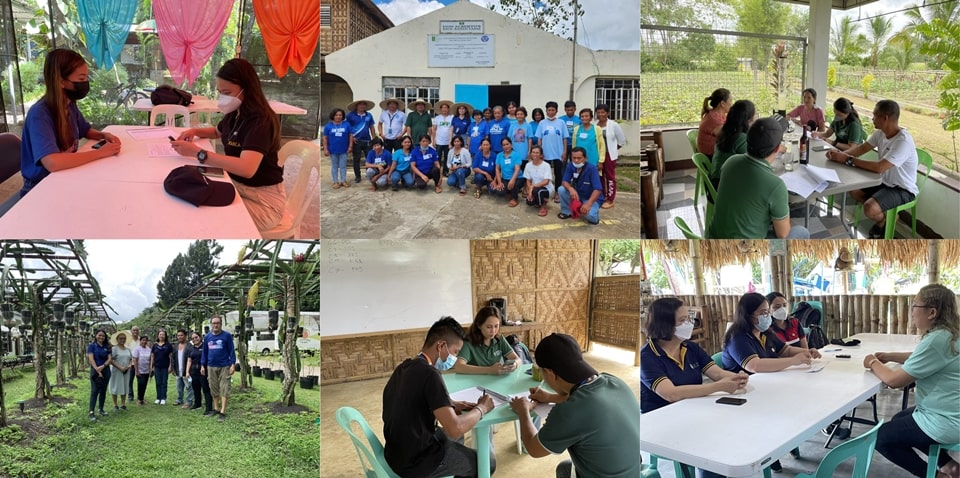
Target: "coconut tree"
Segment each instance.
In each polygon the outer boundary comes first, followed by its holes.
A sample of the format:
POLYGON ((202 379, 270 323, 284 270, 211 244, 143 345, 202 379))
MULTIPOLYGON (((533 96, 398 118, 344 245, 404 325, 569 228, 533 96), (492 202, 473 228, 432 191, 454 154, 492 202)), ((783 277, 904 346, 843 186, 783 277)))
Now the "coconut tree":
POLYGON ((868 33, 870 61, 871 67, 876 70, 880 54, 889 38, 893 32, 893 27, 892 20, 883 16, 876 16, 870 20, 867 32, 868 33))
POLYGON ((935 55, 945 58, 951 58, 943 64, 950 72, 937 84, 942 93, 937 105, 945 110, 946 116, 943 122, 944 130, 953 131, 960 129, 960 97, 957 93, 960 88, 960 38, 960 24, 949 22, 939 19, 935 19, 932 21, 917 27, 917 31, 929 39, 920 46, 921 53, 935 55))
POLYGON ((865 41, 865 37, 859 33, 859 26, 848 17, 843 17, 831 30, 830 50, 836 60, 842 64, 851 64, 855 63, 858 56, 863 50, 865 41))

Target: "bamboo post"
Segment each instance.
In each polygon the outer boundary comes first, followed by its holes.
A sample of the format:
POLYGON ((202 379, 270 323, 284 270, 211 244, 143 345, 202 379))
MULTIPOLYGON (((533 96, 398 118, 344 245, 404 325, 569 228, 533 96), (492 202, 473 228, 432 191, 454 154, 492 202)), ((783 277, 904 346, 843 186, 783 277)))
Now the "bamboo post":
POLYGON ((791 250, 791 241, 784 240, 784 246, 785 252, 783 262, 783 268, 785 271, 786 278, 783 293, 786 297, 792 297, 794 293, 793 282, 792 257, 791 250))
POLYGON ((705 289, 705 283, 702 268, 702 259, 699 240, 689 240, 689 247, 691 266, 693 270, 694 277, 695 293, 699 303, 702 303, 705 289))
POLYGON ((934 284, 939 282, 939 247, 940 241, 935 239, 928 241, 928 253, 927 266, 928 284, 934 284))
POLYGON ((896 309, 897 313, 897 334, 907 334, 907 315, 903 313, 906 306, 906 296, 897 296, 897 305, 896 309))

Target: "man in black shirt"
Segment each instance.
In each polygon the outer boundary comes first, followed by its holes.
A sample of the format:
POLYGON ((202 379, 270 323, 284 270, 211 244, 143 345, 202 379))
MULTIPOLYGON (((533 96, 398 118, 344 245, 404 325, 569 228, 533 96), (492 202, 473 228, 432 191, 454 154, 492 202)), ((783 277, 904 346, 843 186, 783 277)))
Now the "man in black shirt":
MULTIPOLYGON (((454 362, 465 338, 462 326, 453 317, 444 317, 430 328, 421 351, 417 356, 406 360, 395 369, 383 392, 383 413, 386 460, 395 473, 404 478, 432 478, 444 476, 477 477, 477 458, 476 451, 456 442, 495 407, 490 396, 483 396, 477 404, 451 401, 441 376, 434 364, 441 362, 454 362), (436 427, 438 420, 443 429, 436 427)), ((495 461, 491 452, 491 471, 495 470, 495 461)))

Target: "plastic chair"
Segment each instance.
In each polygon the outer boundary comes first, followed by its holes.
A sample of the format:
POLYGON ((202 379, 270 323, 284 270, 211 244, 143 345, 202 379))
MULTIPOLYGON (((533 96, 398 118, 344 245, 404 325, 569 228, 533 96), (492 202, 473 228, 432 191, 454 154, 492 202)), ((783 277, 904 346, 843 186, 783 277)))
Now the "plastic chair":
MULTIPOLYGON (((0 184, 20 172, 20 156, 21 140, 16 134, 10 133, 0 133, 0 184)), ((18 202, 20 198, 19 190, 17 190, 0 205, 0 217, 18 202)))
MULTIPOLYGON (((910 210, 912 218, 912 237, 917 237, 917 203, 926 181, 932 169, 933 161, 929 153, 922 149, 918 148, 916 150, 919 164, 926 166, 926 170, 923 175, 918 178, 918 193, 914 200, 886 211, 886 215, 884 239, 893 239, 899 211, 910 210)), ((863 211, 863 206, 861 203, 858 207, 854 220, 854 224, 858 223, 863 211)))
POLYGON ((928 463, 926 477, 929 478, 935 478, 938 468, 937 466, 938 462, 938 458, 941 450, 950 451, 960 451, 960 443, 956 444, 947 445, 941 444, 934 444, 930 446, 928 457, 928 463))
POLYGON ((302 140, 293 140, 284 145, 279 152, 279 165, 284 166, 290 158, 300 158, 299 171, 292 185, 285 180, 287 196, 283 218, 279 224, 272 229, 262 232, 263 237, 267 239, 300 238, 300 226, 314 198, 319 198, 317 192, 320 181, 320 147, 314 143, 302 140), (315 179, 310 180, 316 170, 315 179))
POLYGON ((641 478, 660 478, 661 476, 657 467, 658 461, 658 457, 651 455, 651 464, 641 464, 641 478))
POLYGON ((712 356, 712 359, 714 363, 722 368, 723 368, 723 363, 722 359, 723 353, 722 351, 717 353, 712 356))
MULTIPOLYGON (((698 153, 697 142, 699 128, 695 128, 694 129, 688 130, 686 134, 691 146, 693 155, 694 154, 698 153)), ((704 191, 703 183, 704 179, 698 172, 696 177, 695 188, 694 205, 698 206, 699 197, 704 191)))
POLYGON ((687 131, 686 135, 691 146, 693 153, 698 153, 697 142, 698 135, 699 129, 695 128, 687 131))
POLYGON ((336 419, 338 423, 349 435, 358 455, 365 478, 400 478, 386 463, 383 446, 359 411, 350 407, 342 407, 337 410, 336 419), (353 423, 357 423, 365 436, 367 442, 365 445, 362 439, 355 434, 352 428, 353 423))
POLYGON ((816 474, 797 474, 795 478, 831 478, 835 469, 843 462, 853 456, 855 461, 851 478, 866 478, 873 457, 878 431, 883 422, 882 420, 866 433, 839 445, 826 454, 817 469, 816 474))
MULTIPOLYGON (((717 199, 717 192, 709 178, 709 173, 711 165, 710 159, 705 155, 701 153, 695 153, 692 159, 698 170, 698 179, 702 178, 704 191, 705 190, 712 202, 708 201, 705 208, 705 213, 704 230, 707 230, 712 219, 714 207, 717 199)), ((695 203, 696 206, 696 198, 695 203)))
POLYGON ((674 216, 674 222, 676 226, 683 234, 686 239, 701 239, 703 238, 692 231, 692 230, 680 216, 674 216))
POLYGON ((183 128, 190 128, 191 123, 190 118, 190 111, 186 106, 178 105, 162 104, 164 105, 155 105, 151 110, 149 121, 149 125, 154 127, 156 118, 162 115, 164 118, 166 127, 176 127, 176 116, 183 116, 183 128))

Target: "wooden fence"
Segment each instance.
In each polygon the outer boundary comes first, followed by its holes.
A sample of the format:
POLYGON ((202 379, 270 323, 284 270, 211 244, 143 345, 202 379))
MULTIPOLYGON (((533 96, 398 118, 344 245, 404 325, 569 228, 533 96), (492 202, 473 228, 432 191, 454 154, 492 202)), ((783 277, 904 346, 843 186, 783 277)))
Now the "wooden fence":
POLYGON ((622 276, 596 277, 593 281, 589 334, 590 340, 635 351, 635 365, 639 365, 640 335, 640 298, 640 275, 626 275, 622 276))
MULTIPOLYGON (((910 308, 915 295, 823 295, 821 296, 797 296, 790 299, 791 308, 801 301, 818 301, 822 302, 824 331, 829 338, 842 338, 861 333, 908 334, 916 334, 916 328, 910 321, 910 308)), ((704 337, 701 343, 707 352, 713 354, 721 349, 727 321, 733 321, 740 295, 710 295, 699 297, 692 295, 678 296, 687 305, 704 307, 702 323, 704 337)))

